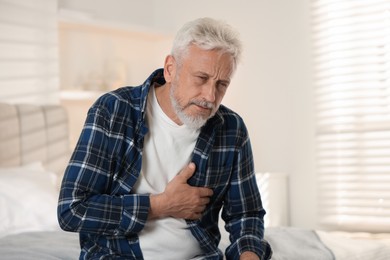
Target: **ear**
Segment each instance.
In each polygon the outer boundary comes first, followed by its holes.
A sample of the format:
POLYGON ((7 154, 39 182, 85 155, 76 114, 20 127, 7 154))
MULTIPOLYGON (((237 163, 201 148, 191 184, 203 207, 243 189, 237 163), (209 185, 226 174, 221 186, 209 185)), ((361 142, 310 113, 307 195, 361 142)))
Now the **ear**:
POLYGON ((173 56, 172 55, 168 55, 165 60, 164 67, 164 77, 166 82, 169 83, 174 79, 176 71, 176 62, 173 56))

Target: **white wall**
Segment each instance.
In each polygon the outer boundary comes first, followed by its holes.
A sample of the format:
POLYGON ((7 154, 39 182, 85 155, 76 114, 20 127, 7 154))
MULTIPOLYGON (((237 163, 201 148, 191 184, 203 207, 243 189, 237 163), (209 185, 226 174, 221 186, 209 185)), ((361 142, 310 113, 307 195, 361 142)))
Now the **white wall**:
POLYGON ((121 1, 95 0, 59 0, 59 7, 80 10, 89 14, 94 18, 111 20, 173 34, 184 22, 198 17, 207 16, 225 20, 240 31, 244 45, 244 60, 239 68, 226 97, 224 103, 241 114, 248 126, 251 136, 255 159, 256 170, 263 172, 283 172, 289 174, 290 180, 291 224, 295 226, 308 227, 316 227, 316 182, 314 162, 314 150, 313 93, 310 76, 309 14, 309 0, 249 0, 245 1, 227 0, 208 0, 188 1, 175 0, 121 1))

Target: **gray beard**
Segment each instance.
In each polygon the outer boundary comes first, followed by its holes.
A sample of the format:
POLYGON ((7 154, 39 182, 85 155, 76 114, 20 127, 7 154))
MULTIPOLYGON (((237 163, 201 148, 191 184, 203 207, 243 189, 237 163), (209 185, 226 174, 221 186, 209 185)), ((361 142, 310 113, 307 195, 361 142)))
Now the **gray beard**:
POLYGON ((177 100, 174 95, 175 85, 173 84, 171 85, 170 96, 170 100, 172 104, 174 110, 176 114, 182 123, 190 128, 195 129, 199 129, 206 123, 209 118, 204 118, 201 116, 192 116, 188 115, 184 112, 184 108, 180 106, 179 102, 177 100))

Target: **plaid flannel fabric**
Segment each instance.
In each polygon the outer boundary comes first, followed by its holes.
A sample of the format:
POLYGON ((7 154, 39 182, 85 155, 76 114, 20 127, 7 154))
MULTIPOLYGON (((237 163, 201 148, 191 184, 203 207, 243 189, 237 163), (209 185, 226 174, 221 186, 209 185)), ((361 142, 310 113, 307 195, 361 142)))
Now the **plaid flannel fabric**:
MULTIPOLYGON (((58 205, 58 216, 60 225, 63 229, 80 233, 81 259, 105 259, 143 259, 137 234, 141 231, 147 220, 150 203, 148 194, 132 194, 132 189, 140 173, 141 167, 144 136, 148 133, 145 117, 146 100, 150 86, 155 82, 164 84, 162 69, 158 69, 139 87, 125 87, 106 94, 99 98, 90 109, 81 135, 64 175, 58 205)), ((201 219, 197 221, 187 221, 189 229, 199 242, 204 252, 202 259, 222 259, 223 255, 218 248, 220 236, 218 229, 219 212, 222 207, 222 217, 226 223, 226 229, 230 232, 232 244, 226 249, 226 259, 238 259, 240 253, 247 250, 255 252, 263 259, 268 259, 271 253, 270 245, 263 239, 264 232, 263 217, 265 213, 255 179, 252 153, 247 130, 243 121, 236 113, 221 105, 215 116, 209 120, 202 129, 193 152, 192 160, 197 166, 197 170, 189 181, 189 185, 213 188, 214 194, 201 219)))

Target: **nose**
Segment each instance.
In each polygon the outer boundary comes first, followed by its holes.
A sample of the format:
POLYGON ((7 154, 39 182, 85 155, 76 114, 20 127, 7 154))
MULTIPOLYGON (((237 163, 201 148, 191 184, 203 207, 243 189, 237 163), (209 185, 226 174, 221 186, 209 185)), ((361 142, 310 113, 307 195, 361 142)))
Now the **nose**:
POLYGON ((210 83, 211 84, 205 84, 203 88, 203 96, 206 101, 211 102, 215 102, 216 98, 216 89, 215 85, 210 83))

